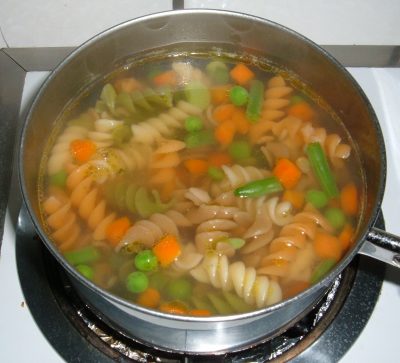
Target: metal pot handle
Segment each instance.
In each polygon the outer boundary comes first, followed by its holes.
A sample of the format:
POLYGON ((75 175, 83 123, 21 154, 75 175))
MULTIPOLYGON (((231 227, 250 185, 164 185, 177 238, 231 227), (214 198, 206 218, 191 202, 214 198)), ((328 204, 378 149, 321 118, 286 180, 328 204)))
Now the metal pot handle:
POLYGON ((377 259, 393 266, 400 268, 400 237, 396 236, 378 228, 373 227, 366 237, 366 240, 359 251, 360 254, 369 256, 375 259, 377 259))

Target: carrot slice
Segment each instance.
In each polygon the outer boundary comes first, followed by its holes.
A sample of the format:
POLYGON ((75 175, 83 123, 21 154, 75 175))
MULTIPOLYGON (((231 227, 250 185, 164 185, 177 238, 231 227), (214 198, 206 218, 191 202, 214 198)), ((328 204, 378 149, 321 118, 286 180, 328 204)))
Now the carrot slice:
POLYGON ((358 211, 358 193, 356 185, 353 183, 349 183, 342 188, 340 195, 340 201, 341 207, 343 210, 345 214, 352 216, 356 215, 358 211))
POLYGON ((296 185, 300 179, 301 175, 301 170, 293 162, 285 158, 281 158, 283 159, 279 159, 274 169, 273 168, 273 173, 279 180, 285 188, 290 189, 296 186, 296 185))
POLYGON ((216 86, 212 88, 211 87, 210 93, 211 91, 211 100, 214 105, 218 105, 226 103, 230 102, 229 101, 229 91, 231 87, 230 85, 222 85, 220 86, 216 86))
POLYGON ((318 232, 314 239, 314 249, 316 253, 320 258, 325 259, 333 259, 338 262, 342 254, 341 241, 340 243, 339 239, 329 234, 322 232, 318 232))
POLYGON ((172 235, 166 235, 152 248, 153 252, 156 256, 161 266, 165 267, 171 264, 181 253, 181 247, 176 237, 172 235))
POLYGON ((138 304, 148 308, 157 308, 160 302, 161 297, 159 292, 157 289, 149 287, 146 290, 139 294, 137 301, 138 304))
POLYGON ((213 116, 214 120, 221 123, 223 122, 231 119, 233 114, 235 110, 235 106, 231 104, 223 104, 216 107, 213 112, 213 116))
POLYGON ((160 311, 171 314, 184 315, 188 313, 187 309, 184 304, 177 302, 168 302, 161 304, 160 307, 159 306, 160 311))
POLYGON ((226 146, 230 144, 233 140, 236 131, 236 127, 233 122, 229 121, 226 121, 221 123, 215 128, 214 133, 215 138, 222 146, 226 146))
POLYGON ((310 286, 310 283, 305 281, 295 281, 283 288, 283 295, 284 299, 292 297, 298 294, 306 289, 310 286))
POLYGON ((130 93, 135 90, 139 89, 142 87, 141 83, 132 77, 127 77, 129 78, 123 78, 119 79, 114 82, 114 88, 116 89, 117 93, 126 92, 126 93, 130 93))
POLYGON ((171 70, 169 70, 157 75, 153 79, 153 83, 158 86, 165 86, 167 85, 172 86, 176 86, 177 82, 177 75, 175 71, 171 70))
POLYGON ((84 163, 88 161, 96 151, 96 146, 94 142, 90 140, 86 139, 79 139, 72 141, 70 144, 70 150, 73 156, 79 164, 80 163, 84 163))
POLYGON ((184 164, 187 170, 192 174, 197 175, 201 175, 206 173, 208 169, 208 162, 202 159, 188 159, 184 161, 184 164))
POLYGON ((232 120, 236 127, 238 133, 243 134, 247 134, 250 128, 250 123, 246 116, 246 114, 245 110, 240 108, 236 108, 232 116, 232 120))
POLYGON ((126 231, 130 228, 131 224, 130 220, 126 217, 122 217, 122 218, 117 219, 108 225, 105 232, 106 236, 106 237, 110 243, 114 246, 116 246, 120 241, 124 235, 126 231))
POLYGON ((293 116, 300 119, 304 121, 311 121, 314 117, 315 113, 311 106, 307 102, 303 101, 303 102, 296 103, 289 107, 288 111, 288 115, 293 116))
POLYGON ((233 80, 240 85, 245 85, 255 77, 255 75, 246 65, 242 63, 238 63, 230 72, 230 75, 233 80))
POLYGON ((339 240, 341 244, 342 250, 345 251, 350 247, 354 240, 354 231, 353 227, 349 224, 346 224, 343 228, 341 232, 338 237, 339 240))
POLYGON ((192 316, 203 317, 211 316, 212 315, 210 311, 206 309, 191 309, 193 310, 189 310, 188 314, 192 316))
POLYGON ((303 191, 291 190, 287 190, 283 193, 282 200, 290 202, 293 206, 293 207, 297 209, 301 209, 303 207, 305 199, 305 194, 303 191))
POLYGON ((208 161, 210 165, 214 166, 219 167, 223 165, 229 165, 232 163, 232 159, 228 153, 224 152, 215 152, 209 156, 208 161))

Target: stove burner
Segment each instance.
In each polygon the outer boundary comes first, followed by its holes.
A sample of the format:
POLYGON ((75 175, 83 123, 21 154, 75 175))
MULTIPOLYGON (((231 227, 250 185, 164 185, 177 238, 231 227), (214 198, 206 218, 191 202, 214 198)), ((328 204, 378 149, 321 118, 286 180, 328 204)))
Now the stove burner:
MULTIPOLYGON (((167 352, 150 347, 120 333, 109 326, 80 299, 72 287, 66 274, 40 241, 32 239, 32 231, 26 231, 27 226, 22 223, 22 227, 17 229, 17 262, 19 274, 26 301, 38 325, 56 350, 68 361, 75 361, 78 353, 80 360, 87 362, 194 362, 198 363, 213 362, 282 362, 290 360, 294 362, 312 362, 316 361, 337 362, 344 354, 362 331, 370 316, 377 300, 382 283, 384 268, 381 264, 362 256, 357 257, 333 284, 326 295, 308 314, 282 334, 274 338, 259 342, 242 350, 219 355, 192 355, 167 352)), ((382 216, 377 224, 380 228, 385 227, 382 216)))

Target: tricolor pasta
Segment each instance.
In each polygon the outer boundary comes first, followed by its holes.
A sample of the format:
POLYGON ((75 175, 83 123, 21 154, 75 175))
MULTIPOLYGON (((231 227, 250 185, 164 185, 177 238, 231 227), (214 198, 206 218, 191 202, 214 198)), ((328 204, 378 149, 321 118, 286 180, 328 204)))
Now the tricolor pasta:
POLYGON ((292 74, 266 64, 261 67, 228 58, 182 56, 129 65, 107 78, 99 89, 86 91, 80 106, 61 117, 60 132, 54 136, 43 159, 43 169, 40 181, 43 221, 55 245, 79 272, 98 285, 134 303, 166 313, 202 316, 237 314, 268 307, 297 293, 320 280, 351 248, 362 206, 362 176, 352 142, 339 119, 322 99, 292 74))

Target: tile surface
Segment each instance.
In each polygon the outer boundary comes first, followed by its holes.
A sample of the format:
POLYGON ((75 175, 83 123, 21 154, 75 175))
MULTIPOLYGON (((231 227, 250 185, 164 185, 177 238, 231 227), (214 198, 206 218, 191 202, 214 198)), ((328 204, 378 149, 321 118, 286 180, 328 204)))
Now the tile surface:
MULTIPOLYGON (((136 17, 148 14, 172 9, 172 0, 154 0, 150 1, 130 0, 115 0, 111 1, 99 0, 88 0, 84 1, 76 0, 0 0, 0 25, 9 47, 42 47, 65 46, 77 46, 98 33, 112 26, 136 17)), ((0 48, 4 40, 0 38, 0 48)))
POLYGON ((235 0, 185 0, 185 8, 205 8, 222 9, 243 12, 266 18, 286 26, 304 35, 319 44, 330 45, 337 44, 356 45, 400 45, 400 27, 398 23, 400 12, 400 0, 340 0, 334 1, 310 0, 305 1, 285 0, 253 0, 249 1, 235 0))

